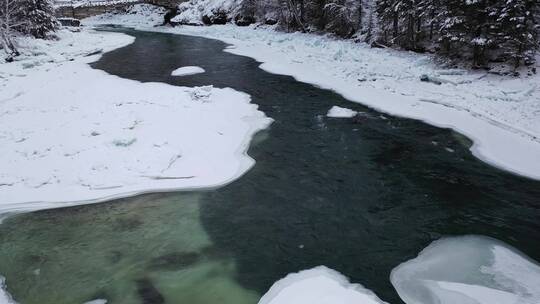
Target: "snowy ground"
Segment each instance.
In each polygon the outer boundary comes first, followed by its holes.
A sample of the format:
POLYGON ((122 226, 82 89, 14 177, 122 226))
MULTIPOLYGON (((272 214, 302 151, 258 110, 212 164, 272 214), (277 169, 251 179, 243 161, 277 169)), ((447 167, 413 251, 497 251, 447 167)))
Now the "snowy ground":
POLYGON ((27 41, 28 45, 21 48, 26 53, 15 63, 1 65, 0 74, 0 206, 0 215, 9 213, 64 206, 145 192, 218 186, 237 178, 252 166, 255 161, 245 154, 251 138, 255 132, 269 125, 270 120, 251 103, 248 95, 229 89, 216 89, 212 87, 186 88, 157 83, 143 83, 119 78, 91 68, 86 64, 99 59, 99 53, 132 43, 133 38, 122 34, 103 33, 86 30, 76 34, 64 30, 58 33, 60 41, 27 41))
MULTIPOLYGON (((270 72, 294 76, 299 80, 337 91, 349 99, 391 114, 422 120, 437 126, 454 128, 474 140, 472 152, 481 159, 501 168, 532 178, 540 179, 540 79, 540 75, 524 75, 520 78, 490 74, 484 71, 470 71, 444 68, 436 64, 434 58, 430 56, 387 49, 373 49, 364 44, 345 40, 336 40, 330 37, 309 34, 276 32, 270 27, 239 27, 232 25, 201 27, 153 28, 157 22, 148 21, 149 9, 139 6, 135 11, 145 12, 146 17, 136 13, 127 15, 104 15, 85 20, 85 24, 113 23, 125 25, 140 29, 200 36, 222 40, 233 45, 226 51, 252 57, 262 62, 261 68, 270 72), (423 74, 443 80, 441 85, 419 81, 423 74)), ((158 15, 151 19, 159 19, 158 15)))

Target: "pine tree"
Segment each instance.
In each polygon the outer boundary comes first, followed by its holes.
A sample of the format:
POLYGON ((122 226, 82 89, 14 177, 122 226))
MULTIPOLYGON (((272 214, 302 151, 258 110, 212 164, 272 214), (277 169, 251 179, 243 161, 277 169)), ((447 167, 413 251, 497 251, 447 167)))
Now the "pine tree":
POLYGON ((501 8, 497 16, 498 30, 498 41, 509 57, 513 60, 516 68, 523 63, 531 63, 534 59, 534 55, 539 46, 537 23, 535 19, 535 14, 538 9, 538 3, 534 0, 507 0, 501 8))
POLYGON ((330 0, 323 8, 323 16, 326 20, 324 30, 335 34, 339 36, 348 38, 354 35, 359 28, 361 16, 361 2, 353 0, 330 0))
POLYGON ((25 34, 30 34, 37 38, 45 38, 48 33, 57 27, 57 22, 54 13, 54 9, 51 0, 20 0, 21 4, 23 8, 19 16, 19 19, 25 21, 24 25, 18 28, 19 31, 25 34))
POLYGON ((380 37, 384 43, 393 44, 399 33, 399 24, 398 13, 396 9, 397 0, 376 0, 376 10, 380 31, 381 29, 380 37))

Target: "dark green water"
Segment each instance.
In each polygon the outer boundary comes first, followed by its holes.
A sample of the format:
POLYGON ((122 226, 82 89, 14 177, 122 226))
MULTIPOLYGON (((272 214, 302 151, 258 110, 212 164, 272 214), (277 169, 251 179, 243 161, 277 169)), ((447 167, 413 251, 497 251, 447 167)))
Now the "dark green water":
POLYGON ((30 213, 9 219, 0 228, 0 273, 6 277, 9 290, 20 303, 52 304, 78 303, 97 298, 107 298, 110 303, 146 303, 233 304, 254 303, 277 280, 289 273, 321 265, 335 269, 375 292, 383 301, 401 303, 388 279, 391 269, 413 257, 432 241, 444 235, 479 234, 493 237, 516 247, 536 260, 540 261, 540 182, 519 177, 486 165, 472 156, 468 149, 468 140, 449 130, 432 127, 417 121, 390 117, 348 101, 335 93, 296 81, 291 77, 269 74, 258 68, 259 63, 249 58, 223 52, 225 43, 194 37, 123 30, 137 38, 134 44, 107 54, 93 67, 124 78, 186 86, 210 85, 233 88, 247 93, 275 123, 255 138, 248 153, 257 161, 256 166, 236 182, 214 191, 148 195, 101 204, 30 213), (365 116, 357 121, 326 118, 325 114, 334 104, 365 112, 365 116), (171 70, 188 65, 202 66, 207 73, 186 77, 170 77, 171 70))

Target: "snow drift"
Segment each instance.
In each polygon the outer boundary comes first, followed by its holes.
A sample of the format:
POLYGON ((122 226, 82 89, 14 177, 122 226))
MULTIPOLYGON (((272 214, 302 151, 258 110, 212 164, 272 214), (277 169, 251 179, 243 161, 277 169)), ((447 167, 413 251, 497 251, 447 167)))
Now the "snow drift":
POLYGON ((433 243, 425 249, 414 259, 401 264, 392 271, 391 281, 401 298, 408 304, 457 304, 535 304, 540 303, 540 266, 515 249, 503 243, 491 238, 476 236, 467 236, 441 239, 433 243))

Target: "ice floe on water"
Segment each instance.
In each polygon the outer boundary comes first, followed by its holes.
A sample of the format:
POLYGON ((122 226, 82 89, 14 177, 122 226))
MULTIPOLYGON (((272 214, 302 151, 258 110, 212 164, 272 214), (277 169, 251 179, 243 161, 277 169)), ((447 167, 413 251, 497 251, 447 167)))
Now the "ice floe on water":
POLYGON ((16 304, 16 303, 12 298, 10 294, 6 291, 5 278, 1 276, 0 277, 0 304, 16 304))
POLYGON ((358 284, 353 284, 344 276, 338 272, 324 266, 320 266, 309 270, 306 270, 291 274, 276 282, 264 296, 260 299, 259 304, 362 304, 377 304, 386 303, 381 300, 372 292, 358 284))
POLYGON ((540 303, 540 266, 515 249, 501 242, 487 237, 473 236, 466 236, 441 239, 433 243, 425 249, 415 258, 400 265, 393 270, 391 276, 391 281, 401 298, 408 304, 536 304, 540 303))
POLYGON ((173 76, 184 76, 193 75, 203 73, 206 71, 202 68, 197 66, 184 66, 186 67, 181 67, 175 70, 170 74, 173 76))
POLYGON ((349 118, 353 117, 359 113, 355 111, 350 109, 337 106, 333 106, 327 113, 327 117, 336 118, 349 118))
POLYGON ((84 303, 85 304, 107 304, 107 300, 103 299, 97 299, 95 300, 94 300, 84 303))
MULTIPOLYGON (((421 252, 417 257, 398 266, 392 271, 391 281, 403 301, 409 304, 540 304, 540 266, 515 249, 495 239, 479 236, 464 236, 442 239, 433 243, 421 252)), ((353 284, 343 275, 324 266, 291 274, 276 282, 260 300, 258 304, 353 304, 376 304, 385 303, 372 292, 357 284, 353 284)))

